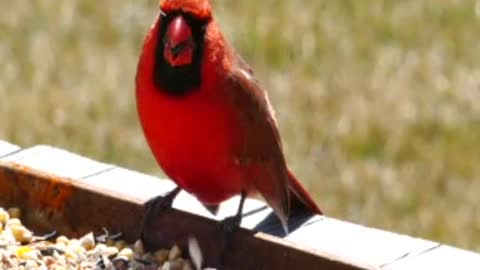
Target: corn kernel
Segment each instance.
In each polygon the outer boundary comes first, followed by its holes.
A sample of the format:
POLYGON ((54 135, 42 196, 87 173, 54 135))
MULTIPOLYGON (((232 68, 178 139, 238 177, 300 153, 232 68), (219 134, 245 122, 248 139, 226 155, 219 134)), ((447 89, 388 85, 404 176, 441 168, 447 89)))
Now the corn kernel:
POLYGON ((131 260, 133 257, 133 250, 130 248, 123 248, 118 254, 118 256, 122 256, 128 258, 126 259, 131 260))
POLYGON ((15 239, 17 241, 21 243, 27 243, 31 241, 33 236, 33 233, 21 225, 15 225, 10 227, 11 232, 15 239))
POLYGON ((0 224, 6 225, 7 221, 11 218, 10 217, 9 213, 2 208, 0 208, 0 224))

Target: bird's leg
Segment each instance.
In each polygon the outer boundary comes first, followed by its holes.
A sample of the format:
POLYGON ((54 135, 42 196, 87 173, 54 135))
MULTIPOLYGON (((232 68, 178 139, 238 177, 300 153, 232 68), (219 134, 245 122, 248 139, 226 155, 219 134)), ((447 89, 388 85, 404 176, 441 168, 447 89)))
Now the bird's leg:
POLYGON ((233 216, 228 217, 221 221, 221 226, 223 231, 227 234, 231 234, 240 226, 243 215, 242 214, 244 204, 246 197, 246 193, 242 191, 239 206, 236 214, 233 216))
POLYGON ((228 254, 228 247, 232 241, 232 237, 236 229, 240 226, 243 215, 242 215, 244 203, 246 198, 246 192, 242 191, 238 209, 236 215, 228 217, 221 221, 220 224, 224 235, 222 252, 220 258, 220 264, 222 269, 226 262, 225 256, 228 254))
POLYGON ((155 219, 161 212, 171 208, 172 205, 175 198, 181 190, 181 187, 177 187, 164 195, 160 195, 153 198, 149 200, 145 203, 145 215, 143 221, 142 227, 141 238, 144 243, 147 238, 146 227, 150 222, 150 221, 155 219))
POLYGON ((225 265, 226 261, 225 257, 228 253, 228 247, 232 241, 232 237, 239 226, 240 226, 242 218, 242 213, 244 204, 246 197, 246 192, 242 191, 239 205, 236 215, 232 216, 226 218, 220 222, 221 229, 224 235, 222 251, 221 250, 220 261, 221 269, 223 269, 225 265))
POLYGON ((145 203, 146 213, 146 218, 149 217, 155 217, 162 211, 171 208, 172 205, 174 200, 181 190, 180 186, 176 188, 170 191, 166 194, 157 196, 149 200, 145 203))

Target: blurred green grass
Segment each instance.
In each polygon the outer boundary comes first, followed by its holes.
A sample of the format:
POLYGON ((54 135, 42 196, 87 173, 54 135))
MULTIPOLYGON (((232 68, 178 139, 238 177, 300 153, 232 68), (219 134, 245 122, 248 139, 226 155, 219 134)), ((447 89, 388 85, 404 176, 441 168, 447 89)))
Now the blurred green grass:
MULTIPOLYGON (((478 40, 480 25, 480 2, 445 0, 371 0, 317 1, 281 0, 215 0, 215 11, 225 33, 253 67, 259 79, 268 90, 277 113, 289 163, 329 215, 359 223, 480 250, 480 86, 480 44, 478 40)), ((142 39, 157 12, 157 1, 93 1, 32 0, 28 1, 0 1, 0 10, 9 10, 0 16, 0 137, 24 146, 43 143, 55 145, 98 159, 155 174, 161 174, 146 145, 137 120, 134 98, 134 74, 142 39)))

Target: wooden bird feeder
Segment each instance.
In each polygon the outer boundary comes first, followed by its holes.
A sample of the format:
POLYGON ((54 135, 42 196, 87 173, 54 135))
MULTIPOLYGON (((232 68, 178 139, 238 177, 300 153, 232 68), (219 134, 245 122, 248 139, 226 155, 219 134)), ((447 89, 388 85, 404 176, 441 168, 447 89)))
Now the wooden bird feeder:
MULTIPOLYGON (((145 210, 144 204, 148 199, 173 189, 174 184, 148 175, 92 160, 57 148, 41 145, 25 149, 0 140, 0 207, 16 206, 26 210, 23 222, 37 233, 45 233, 54 229, 68 236, 79 236, 91 231, 101 232, 103 226, 112 232, 122 232, 128 242, 139 238, 145 210)), ((394 270, 413 269, 480 269, 480 254, 421 239, 358 225, 323 216, 316 216, 303 220, 287 237, 280 237, 269 234, 275 220, 270 209, 265 209, 244 219, 241 229, 237 230, 225 255, 225 264, 227 269, 328 269, 335 270, 374 269, 394 270)), ((204 254, 205 264, 215 268, 219 263, 224 236, 219 230, 218 220, 235 213, 239 197, 234 198, 223 204, 218 215, 214 217, 190 195, 183 192, 175 200, 173 209, 164 212, 148 225, 151 244, 157 247, 170 246, 176 243, 185 247, 189 236, 196 236, 204 254)), ((255 200, 246 200, 245 211, 261 208, 265 204, 255 200)))

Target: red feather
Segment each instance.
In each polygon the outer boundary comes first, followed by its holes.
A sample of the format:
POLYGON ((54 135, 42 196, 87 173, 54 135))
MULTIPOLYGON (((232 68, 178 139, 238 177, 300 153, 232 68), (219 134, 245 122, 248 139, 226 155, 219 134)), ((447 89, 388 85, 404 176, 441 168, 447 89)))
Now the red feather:
POLYGON ((200 20, 209 20, 212 16, 211 6, 208 0, 163 0, 160 4, 161 10, 165 13, 175 12, 180 11, 191 14, 200 20))

